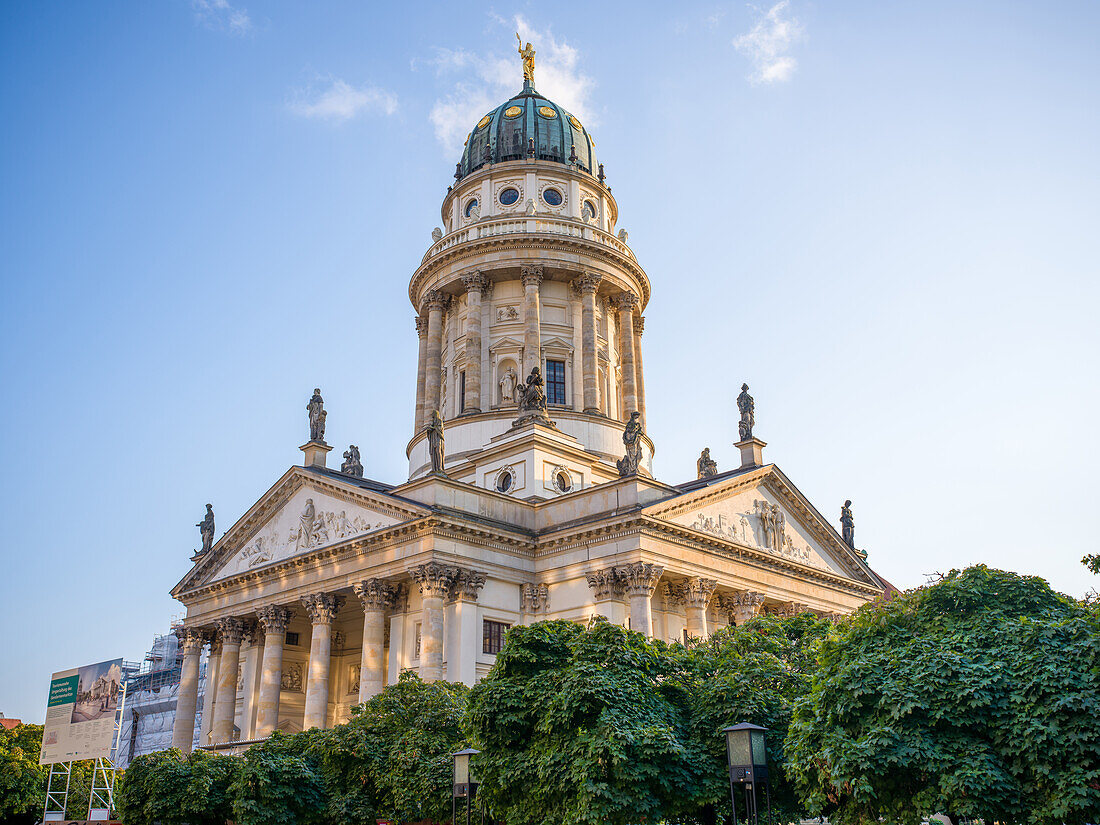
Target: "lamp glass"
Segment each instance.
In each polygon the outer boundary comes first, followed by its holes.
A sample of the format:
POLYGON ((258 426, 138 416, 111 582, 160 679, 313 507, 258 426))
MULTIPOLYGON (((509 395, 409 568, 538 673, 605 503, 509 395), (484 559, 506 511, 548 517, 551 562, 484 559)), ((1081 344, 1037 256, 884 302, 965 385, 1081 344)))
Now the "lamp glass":
POLYGON ((750 732, 751 736, 751 750, 752 758, 751 763, 755 766, 766 766, 766 752, 764 731, 754 730, 750 732))
POLYGON ((470 754, 463 753, 455 754, 454 761, 454 784, 459 785, 464 785, 469 784, 470 778, 470 754))
POLYGON ((752 764, 749 730, 728 730, 726 734, 727 738, 728 758, 730 766, 748 766, 752 764))

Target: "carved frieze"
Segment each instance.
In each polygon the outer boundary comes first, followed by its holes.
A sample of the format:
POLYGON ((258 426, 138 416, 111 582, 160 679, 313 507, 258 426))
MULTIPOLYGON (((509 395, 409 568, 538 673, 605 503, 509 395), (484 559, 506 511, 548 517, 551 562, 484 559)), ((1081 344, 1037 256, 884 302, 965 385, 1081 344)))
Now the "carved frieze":
POLYGON ((282 691, 295 692, 303 692, 303 672, 301 664, 297 663, 289 663, 284 665, 281 680, 280 688, 282 691))

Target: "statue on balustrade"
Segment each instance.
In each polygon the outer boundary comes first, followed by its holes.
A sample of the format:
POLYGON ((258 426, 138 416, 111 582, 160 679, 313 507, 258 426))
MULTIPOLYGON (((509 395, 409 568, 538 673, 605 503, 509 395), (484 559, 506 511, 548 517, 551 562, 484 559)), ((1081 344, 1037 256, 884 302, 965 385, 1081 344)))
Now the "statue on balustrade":
POLYGON ((852 500, 846 500, 842 508, 840 520, 842 527, 842 536, 845 543, 851 548, 855 549, 854 538, 854 518, 851 509, 852 500))
POLYGON ((315 388, 313 395, 307 405, 307 410, 309 415, 310 433, 310 441, 324 444, 325 426, 325 421, 327 417, 327 413, 324 409, 323 404, 324 403, 319 388, 315 388))
POLYGON ((203 519, 195 525, 200 529, 200 534, 202 542, 202 547, 199 552, 204 554, 210 551, 214 540, 215 526, 214 515, 212 509, 212 505, 208 503, 206 506, 206 512, 203 519))
POLYGON ((625 456, 616 462, 620 477, 626 477, 637 474, 642 458, 642 450, 641 439, 644 434, 640 420, 640 412, 634 411, 626 425, 622 437, 625 449, 625 456))
POLYGON ((715 476, 717 473, 717 464, 711 457, 709 447, 705 447, 697 461, 697 465, 698 479, 715 476))
POLYGON ((361 478, 363 475, 363 465, 361 464, 359 448, 355 445, 350 445, 349 450, 345 451, 343 455, 344 459, 340 471, 341 473, 361 478))
POLYGON ((740 413, 739 432, 739 441, 746 441, 753 438, 753 427, 755 422, 754 413, 754 401, 752 397, 748 392, 749 388, 747 384, 743 384, 741 389, 742 391, 738 397, 736 402, 740 413))

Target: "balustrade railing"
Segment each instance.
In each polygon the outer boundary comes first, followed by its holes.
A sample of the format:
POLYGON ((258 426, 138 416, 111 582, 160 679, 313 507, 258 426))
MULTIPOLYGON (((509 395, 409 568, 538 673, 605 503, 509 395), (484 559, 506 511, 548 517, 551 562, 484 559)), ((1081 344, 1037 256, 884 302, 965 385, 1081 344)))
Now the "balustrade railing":
POLYGON ((611 248, 620 254, 633 260, 634 256, 629 247, 614 235, 596 227, 573 220, 543 216, 506 216, 497 218, 489 218, 464 227, 443 237, 429 248, 423 259, 428 260, 456 245, 485 238, 513 234, 544 234, 568 236, 585 240, 611 248))

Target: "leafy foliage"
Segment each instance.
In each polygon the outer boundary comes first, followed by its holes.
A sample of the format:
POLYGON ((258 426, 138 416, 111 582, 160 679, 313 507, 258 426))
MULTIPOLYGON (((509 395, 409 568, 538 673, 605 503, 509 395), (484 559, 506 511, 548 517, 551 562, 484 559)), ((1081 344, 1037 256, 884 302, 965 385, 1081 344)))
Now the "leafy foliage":
POLYGON ((1095 612, 1053 592, 1043 580, 977 566, 951 573, 938 582, 885 603, 866 606, 822 644, 811 694, 797 705, 786 746, 797 785, 812 810, 841 823, 888 821, 915 823, 932 812, 1005 823, 1096 822, 1100 812, 1100 622, 1095 612))
POLYGON ((0 728, 0 822, 36 822, 40 817, 44 804, 47 769, 38 765, 43 729, 42 725, 23 724, 11 729, 0 728))
POLYGON ((323 781, 310 754, 311 739, 317 735, 315 731, 287 736, 277 732, 266 741, 252 747, 245 753, 229 791, 232 797, 233 819, 240 825, 309 825, 326 822, 325 811, 326 795, 323 781))
POLYGON ((1088 554, 1082 558, 1082 562, 1089 570, 1095 574, 1100 575, 1100 553, 1088 554))
POLYGON ((159 824, 164 825, 223 825, 231 813, 230 786, 240 766, 239 760, 202 751, 186 756, 177 748, 136 757, 123 773, 116 788, 115 805, 119 817, 130 825, 159 824))

